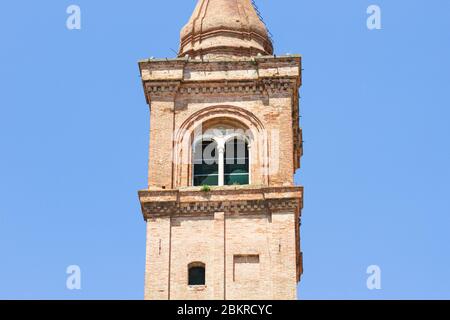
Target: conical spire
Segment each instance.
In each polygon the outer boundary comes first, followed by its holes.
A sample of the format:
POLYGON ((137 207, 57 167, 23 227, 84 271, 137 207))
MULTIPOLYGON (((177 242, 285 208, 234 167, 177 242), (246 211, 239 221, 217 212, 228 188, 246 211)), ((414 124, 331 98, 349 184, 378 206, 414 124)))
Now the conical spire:
POLYGON ((181 32, 181 39, 179 55, 181 57, 188 55, 192 57, 204 56, 205 57, 237 57, 256 56, 257 54, 268 55, 273 55, 273 47, 266 27, 259 17, 252 3, 252 0, 199 0, 192 16, 190 20, 181 32))

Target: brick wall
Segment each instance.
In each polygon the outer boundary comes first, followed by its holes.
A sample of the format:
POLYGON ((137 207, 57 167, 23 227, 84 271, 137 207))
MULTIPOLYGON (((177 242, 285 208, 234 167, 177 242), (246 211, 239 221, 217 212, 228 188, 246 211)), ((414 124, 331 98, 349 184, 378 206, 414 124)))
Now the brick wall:
POLYGON ((295 212, 281 212, 280 213, 244 215, 218 213, 196 217, 181 217, 150 219, 147 223, 147 278, 145 290, 147 299, 175 299, 179 300, 216 299, 220 300, 225 299, 233 300, 248 299, 295 299, 297 282, 296 275, 295 212), (188 265, 193 262, 203 262, 206 267, 206 286, 188 286, 188 265))

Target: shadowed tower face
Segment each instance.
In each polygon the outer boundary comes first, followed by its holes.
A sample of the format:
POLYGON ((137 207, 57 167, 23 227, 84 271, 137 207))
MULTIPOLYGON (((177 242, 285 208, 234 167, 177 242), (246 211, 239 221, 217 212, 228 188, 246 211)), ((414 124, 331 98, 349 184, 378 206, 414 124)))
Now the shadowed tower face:
POLYGON ((161 300, 172 299, 295 299, 302 271, 302 256, 300 248, 300 220, 303 203, 303 188, 294 185, 294 173, 299 168, 302 151, 302 134, 299 124, 298 90, 301 85, 301 57, 296 55, 274 57, 271 39, 251 0, 199 0, 191 18, 182 30, 179 57, 175 59, 146 60, 139 63, 145 93, 150 109, 150 140, 148 188, 139 192, 142 213, 147 225, 147 237, 145 298, 161 300))

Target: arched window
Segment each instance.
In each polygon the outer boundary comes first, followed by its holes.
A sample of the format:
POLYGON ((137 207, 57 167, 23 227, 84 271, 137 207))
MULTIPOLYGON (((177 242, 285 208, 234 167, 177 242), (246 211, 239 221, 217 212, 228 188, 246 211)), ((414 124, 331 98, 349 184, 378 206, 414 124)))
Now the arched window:
POLYGON ((200 140, 194 143, 193 150, 193 186, 200 186, 207 185, 212 186, 241 185, 246 185, 250 184, 250 162, 249 141, 245 135, 238 133, 232 129, 216 129, 211 130, 212 134, 208 134, 200 140))
POLYGON ((205 139, 200 141, 196 143, 194 147, 194 151, 193 178, 194 186, 199 186, 206 185, 215 186, 219 185, 219 165, 217 147, 217 143, 209 138, 209 140, 205 139))
POLYGON ((205 264, 198 262, 193 263, 189 264, 188 269, 188 285, 191 286, 195 286, 204 285, 206 284, 205 271, 205 264))

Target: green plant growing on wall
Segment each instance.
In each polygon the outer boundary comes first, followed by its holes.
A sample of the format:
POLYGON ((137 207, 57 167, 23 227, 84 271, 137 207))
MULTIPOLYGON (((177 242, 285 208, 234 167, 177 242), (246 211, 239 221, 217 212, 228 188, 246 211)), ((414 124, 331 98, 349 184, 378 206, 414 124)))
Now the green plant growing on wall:
POLYGON ((201 189, 201 191, 207 193, 205 192, 209 192, 211 191, 211 187, 208 185, 203 185, 201 189))

